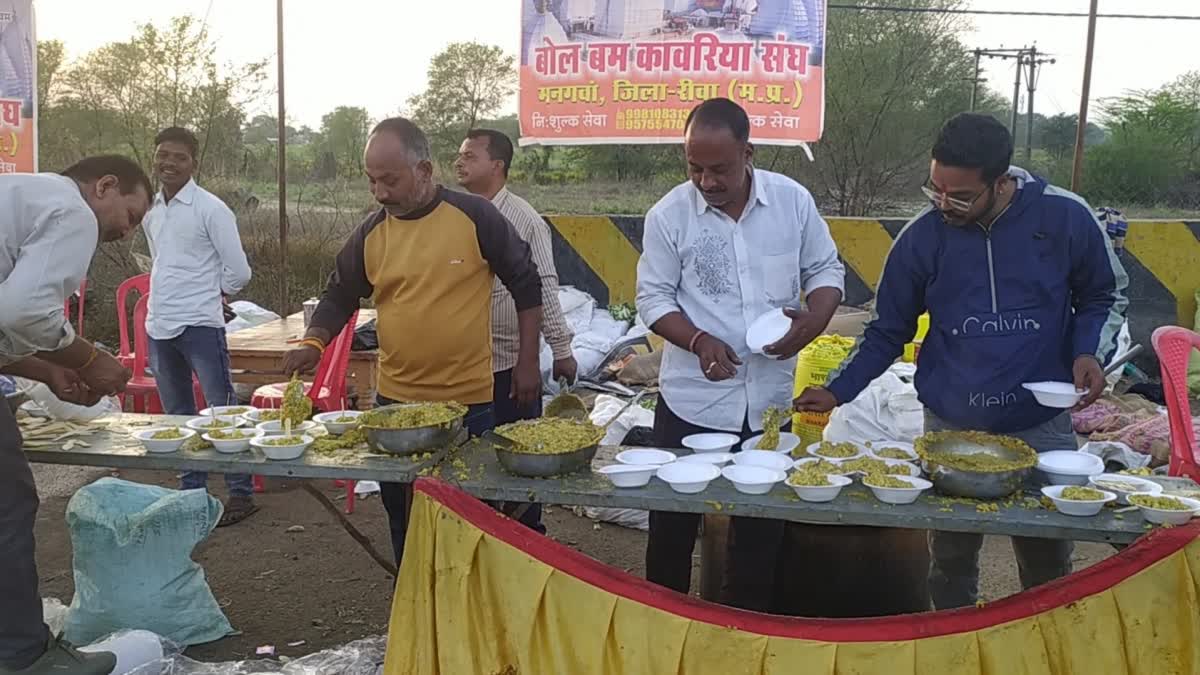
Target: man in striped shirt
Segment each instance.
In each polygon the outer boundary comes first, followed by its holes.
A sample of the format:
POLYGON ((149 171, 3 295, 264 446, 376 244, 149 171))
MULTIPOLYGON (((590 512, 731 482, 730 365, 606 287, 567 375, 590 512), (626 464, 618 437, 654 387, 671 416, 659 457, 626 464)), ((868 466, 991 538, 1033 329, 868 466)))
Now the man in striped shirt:
MULTIPOLYGON (((564 319, 558 296, 558 279, 553 259, 549 226, 526 200, 508 191, 506 183, 514 152, 511 140, 503 132, 487 129, 469 131, 454 166, 459 185, 474 194, 490 200, 530 246, 532 257, 539 271, 542 285, 543 334, 553 353, 553 377, 573 382, 577 375, 577 365, 571 350, 572 334, 564 319)), ((512 295, 498 279, 493 284, 491 303, 493 366, 495 396, 493 400, 495 423, 499 425, 523 419, 536 419, 543 413, 541 400, 522 406, 505 394, 511 390, 512 369, 516 364, 519 344, 517 312, 512 295)), ((540 520, 540 504, 530 506, 523 519, 527 524, 544 533, 540 520)))

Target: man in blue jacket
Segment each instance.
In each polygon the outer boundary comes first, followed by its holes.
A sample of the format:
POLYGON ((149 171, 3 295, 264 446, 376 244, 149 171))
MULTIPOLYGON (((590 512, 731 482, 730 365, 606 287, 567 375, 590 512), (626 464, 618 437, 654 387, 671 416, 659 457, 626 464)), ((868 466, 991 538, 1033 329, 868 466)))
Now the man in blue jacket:
MULTIPOLYGON (((1128 280, 1101 225, 1083 199, 1009 164, 1013 150, 1012 138, 1004 125, 987 115, 960 114, 945 124, 934 147, 929 180, 922 190, 932 203, 900 231, 887 258, 877 293, 875 315, 842 367, 830 375, 826 386, 806 389, 795 401, 796 410, 824 412, 854 399, 893 363, 916 333, 918 317, 928 310, 932 326, 922 345, 915 384, 926 411, 926 430, 976 430, 1018 437, 1039 451, 1078 448, 1068 411, 1040 406, 1021 383, 1041 381, 1071 381, 1086 393, 1079 407, 1093 404, 1106 386, 1101 365, 1112 357, 1127 301, 1123 293, 1128 280)), ((978 596, 980 533, 932 532, 930 591, 937 610, 973 605, 978 596)), ((1073 544, 1068 541, 1013 537, 1013 546, 1023 587, 1027 589, 1068 574, 1073 544)))

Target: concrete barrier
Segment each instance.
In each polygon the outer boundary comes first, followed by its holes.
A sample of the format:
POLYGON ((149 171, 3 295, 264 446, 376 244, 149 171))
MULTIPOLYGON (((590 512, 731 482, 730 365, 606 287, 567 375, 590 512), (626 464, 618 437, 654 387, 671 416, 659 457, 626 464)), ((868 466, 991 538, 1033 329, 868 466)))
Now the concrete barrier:
MULTIPOLYGON (((1121 258, 1130 276, 1130 326, 1133 340, 1147 346, 1147 353, 1138 363, 1152 375, 1157 375, 1157 363, 1150 351, 1149 335, 1157 326, 1175 324, 1191 327, 1196 310, 1194 292, 1200 285, 1200 221, 1131 220, 1121 258)), ((555 216, 545 217, 552 227, 555 259, 562 283, 590 292, 602 305, 634 301, 636 290, 636 265, 641 250, 643 218, 639 216, 555 216)), ((829 218, 831 230, 847 269, 847 304, 860 304, 872 300, 890 244, 907 220, 899 219, 829 218)))

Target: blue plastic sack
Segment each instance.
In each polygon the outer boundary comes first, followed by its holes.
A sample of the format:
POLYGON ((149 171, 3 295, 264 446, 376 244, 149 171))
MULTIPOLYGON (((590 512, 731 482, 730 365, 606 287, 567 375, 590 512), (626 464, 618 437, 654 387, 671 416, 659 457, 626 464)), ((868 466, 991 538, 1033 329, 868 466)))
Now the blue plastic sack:
POLYGON ((117 630, 146 629, 186 646, 214 641, 234 632, 212 593, 201 567, 191 559, 191 551, 214 530, 224 508, 203 489, 181 491, 105 477, 79 490, 70 500, 66 516, 74 552, 73 562, 75 593, 65 623, 65 637, 74 644, 88 644, 117 630))

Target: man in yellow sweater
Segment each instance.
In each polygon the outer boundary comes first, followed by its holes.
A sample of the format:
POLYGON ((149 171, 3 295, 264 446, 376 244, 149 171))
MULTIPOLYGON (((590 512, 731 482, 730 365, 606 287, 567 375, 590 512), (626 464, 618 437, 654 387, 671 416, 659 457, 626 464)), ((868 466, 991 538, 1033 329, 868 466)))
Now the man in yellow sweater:
MULTIPOLYGON (((534 404, 542 394, 538 355, 541 320, 541 281, 528 245, 488 199, 451 191, 435 183, 428 140, 417 126, 403 117, 381 121, 370 134, 365 151, 365 166, 372 193, 381 206, 353 232, 336 259, 335 267, 301 346, 285 355, 285 374, 314 370, 326 346, 342 330, 362 298, 372 297, 376 307, 380 362, 377 403, 453 401, 469 406, 465 425, 476 436, 493 426, 493 379, 491 337, 491 296, 494 277, 498 277, 514 298, 519 328, 519 346, 510 395, 520 405, 534 404)), ((396 561, 402 557, 411 488, 405 484, 382 484, 383 501, 388 512, 396 561)))

